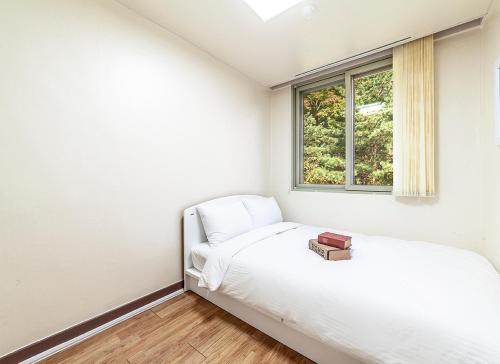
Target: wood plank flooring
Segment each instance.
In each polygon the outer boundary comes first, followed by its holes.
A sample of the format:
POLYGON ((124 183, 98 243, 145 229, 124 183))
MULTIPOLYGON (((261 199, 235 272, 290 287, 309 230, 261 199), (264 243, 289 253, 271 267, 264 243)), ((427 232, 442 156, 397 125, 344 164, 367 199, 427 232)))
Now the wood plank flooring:
POLYGON ((197 295, 191 292, 187 292, 119 324, 81 343, 42 361, 42 363, 123 363, 131 364, 152 363, 313 363, 306 358, 197 295))

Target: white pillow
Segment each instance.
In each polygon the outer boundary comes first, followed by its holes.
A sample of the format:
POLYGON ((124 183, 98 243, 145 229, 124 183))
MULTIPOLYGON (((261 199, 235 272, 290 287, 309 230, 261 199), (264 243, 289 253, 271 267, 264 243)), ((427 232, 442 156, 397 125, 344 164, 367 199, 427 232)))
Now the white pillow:
POLYGON ((243 199, 243 202, 250 215, 251 216, 254 228, 270 225, 276 223, 283 222, 281 211, 274 197, 269 198, 249 199, 243 199))
POLYGON ((196 207, 200 215, 208 241, 213 246, 225 241, 233 237, 249 231, 253 228, 251 217, 241 201, 235 201, 237 202, 220 203, 212 205, 200 206, 196 207))

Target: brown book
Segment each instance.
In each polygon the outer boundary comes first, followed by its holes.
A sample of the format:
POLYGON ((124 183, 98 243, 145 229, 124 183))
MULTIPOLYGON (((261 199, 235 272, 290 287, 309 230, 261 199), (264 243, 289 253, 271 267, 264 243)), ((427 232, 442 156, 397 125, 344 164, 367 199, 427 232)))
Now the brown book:
POLYGON ((351 245, 351 237, 333 233, 327 232, 325 232, 319 235, 318 236, 318 243, 334 247, 341 249, 346 249, 350 247, 351 245))
POLYGON ((326 260, 331 260, 335 261, 340 260, 347 260, 351 259, 351 248, 345 249, 341 249, 333 247, 328 246, 318 243, 317 239, 309 239, 309 249, 315 252, 326 260))

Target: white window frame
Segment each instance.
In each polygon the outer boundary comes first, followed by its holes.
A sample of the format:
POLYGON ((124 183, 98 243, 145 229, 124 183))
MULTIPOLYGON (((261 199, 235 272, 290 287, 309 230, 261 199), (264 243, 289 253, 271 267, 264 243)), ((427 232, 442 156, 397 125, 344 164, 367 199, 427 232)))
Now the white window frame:
POLYGON ((293 125, 292 142, 292 149, 293 156, 292 161, 292 190, 315 191, 358 192, 371 192, 390 193, 393 186, 358 185, 354 183, 354 122, 354 91, 353 82, 355 77, 372 74, 388 69, 392 68, 392 58, 378 61, 331 75, 316 81, 292 85, 292 121, 293 125), (303 183, 303 151, 304 147, 303 140, 303 104, 302 99, 304 94, 313 91, 338 84, 345 83, 346 103, 346 185, 308 184, 303 183))

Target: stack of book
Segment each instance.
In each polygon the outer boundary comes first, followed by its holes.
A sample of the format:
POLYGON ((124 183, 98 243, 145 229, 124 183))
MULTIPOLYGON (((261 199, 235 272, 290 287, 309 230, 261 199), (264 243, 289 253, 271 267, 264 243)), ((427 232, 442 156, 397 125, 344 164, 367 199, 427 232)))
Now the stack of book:
POLYGON ((351 259, 351 237, 343 235, 328 232, 324 232, 326 233, 319 234, 317 239, 309 239, 309 249, 315 252, 326 260, 346 260, 351 259))

